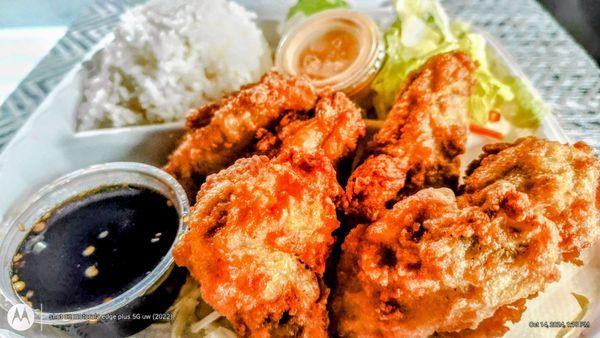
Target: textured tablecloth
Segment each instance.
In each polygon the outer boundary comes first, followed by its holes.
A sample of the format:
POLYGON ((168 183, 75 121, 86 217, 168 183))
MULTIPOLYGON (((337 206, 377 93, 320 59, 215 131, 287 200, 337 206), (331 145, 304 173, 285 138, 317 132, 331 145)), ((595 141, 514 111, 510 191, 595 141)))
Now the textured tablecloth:
MULTIPOLYGON (((465 20, 495 36, 516 59, 546 102, 550 103, 563 129, 574 140, 583 140, 600 151, 600 70, 586 53, 550 15, 535 0, 442 0, 450 15, 465 20)), ((7 142, 52 89, 74 65, 80 62, 86 51, 112 30, 122 12, 128 7, 140 2, 136 0, 95 0, 85 13, 74 24, 60 41, 7 99, 0 108, 0 148, 7 142)), ((276 0, 278 7, 282 3, 276 0)))

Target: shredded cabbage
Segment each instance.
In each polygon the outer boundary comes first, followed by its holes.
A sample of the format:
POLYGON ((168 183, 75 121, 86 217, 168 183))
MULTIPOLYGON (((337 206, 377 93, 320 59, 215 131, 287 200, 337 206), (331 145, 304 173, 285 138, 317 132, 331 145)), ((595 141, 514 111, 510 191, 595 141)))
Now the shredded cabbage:
POLYGON ((171 338, 181 338, 185 337, 196 338, 225 338, 236 337, 232 327, 225 317, 213 310, 211 306, 204 301, 201 296, 200 286, 193 278, 188 276, 186 283, 183 285, 175 302, 170 309, 174 316, 171 328, 171 338))
POLYGON ((481 35, 471 32, 468 25, 459 21, 450 21, 438 0, 395 0, 394 5, 399 16, 383 35, 386 45, 386 61, 372 84, 375 95, 373 101, 378 118, 384 118, 395 100, 395 96, 409 73, 423 65, 433 55, 454 50, 459 50, 469 54, 479 65, 474 77, 477 81, 470 100, 470 119, 481 126, 487 122, 490 111, 497 111, 515 126, 525 128, 537 128, 544 116, 549 110, 533 92, 530 87, 518 78, 511 76, 501 76, 493 72, 490 64, 491 57, 488 53, 485 40, 481 35))
POLYGON ((216 311, 213 311, 213 312, 209 314, 197 322, 191 325, 190 330, 193 333, 197 333, 206 328, 210 324, 214 322, 221 317, 222 317, 222 315, 216 311))
POLYGON ((350 7, 345 0, 299 0, 296 5, 290 8, 288 12, 287 18, 290 19, 295 15, 302 12, 305 16, 309 16, 318 12, 329 9, 340 8, 348 8, 350 7))
POLYGON ((538 128, 545 115, 551 110, 540 98, 535 95, 530 87, 524 81, 517 77, 508 77, 504 79, 504 83, 509 86, 515 96, 514 100, 505 101, 501 103, 499 111, 504 115, 507 120, 517 127, 534 129, 538 128))

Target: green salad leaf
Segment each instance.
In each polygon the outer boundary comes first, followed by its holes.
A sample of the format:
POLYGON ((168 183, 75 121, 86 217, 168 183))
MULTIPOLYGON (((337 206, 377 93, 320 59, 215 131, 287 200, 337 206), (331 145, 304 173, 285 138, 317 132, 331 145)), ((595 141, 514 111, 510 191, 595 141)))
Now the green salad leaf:
POLYGON ((514 100, 503 101, 500 106, 499 110, 507 120, 517 127, 536 129, 540 126, 541 122, 546 114, 550 112, 550 108, 537 96, 534 93, 528 84, 527 84, 519 77, 506 77, 503 81, 511 90, 515 97, 514 100))
POLYGON ((461 22, 455 21, 452 25, 452 32, 458 37, 458 44, 457 49, 469 54, 478 65, 474 75, 476 82, 470 98, 470 117, 473 122, 479 125, 484 125, 488 120, 489 112, 493 110, 497 111, 505 117, 507 116, 499 108, 502 103, 507 102, 514 102, 515 97, 509 85, 502 82, 490 69, 490 57, 488 54, 485 40, 481 35, 470 32, 470 26, 461 22))
MULTIPOLYGON (((449 51, 456 48, 454 37, 444 33, 444 29, 439 28, 439 24, 443 24, 448 21, 443 11, 436 14, 439 15, 427 14, 423 17, 404 11, 408 8, 400 6, 408 3, 421 4, 428 3, 432 4, 436 1, 396 1, 397 8, 402 8, 398 13, 398 17, 384 34, 384 40, 386 44, 386 58, 382 68, 372 83, 372 88, 376 94, 373 102, 378 118, 383 119, 395 101, 395 97, 402 84, 410 73, 424 64, 427 59, 433 55, 449 51)), ((427 9, 424 5, 423 8, 419 8, 419 13, 423 13, 427 9)))
POLYGON ((396 95, 402 84, 410 73, 421 66, 433 55, 454 50, 459 50, 469 54, 479 67, 475 73, 476 83, 470 99, 470 119, 481 126, 487 122, 490 111, 497 111, 515 126, 525 128, 537 128, 544 116, 549 110, 543 103, 523 81, 515 77, 502 77, 491 70, 491 57, 488 53, 484 37, 471 31, 469 25, 458 21, 450 21, 438 0, 395 0, 394 5, 399 17, 384 33, 384 40, 386 44, 386 58, 383 66, 372 84, 375 94, 373 103, 379 118, 384 118, 395 100, 396 95))
POLYGON ((329 9, 342 8, 350 8, 349 4, 343 0, 299 0, 295 6, 291 7, 288 13, 287 18, 289 19, 298 13, 302 13, 307 16, 329 9))

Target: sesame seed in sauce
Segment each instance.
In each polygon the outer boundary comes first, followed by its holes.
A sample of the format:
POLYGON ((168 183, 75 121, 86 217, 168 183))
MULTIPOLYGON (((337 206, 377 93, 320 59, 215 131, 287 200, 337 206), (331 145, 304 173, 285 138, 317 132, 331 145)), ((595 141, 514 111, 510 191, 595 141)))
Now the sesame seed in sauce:
POLYGON ((42 221, 35 224, 32 229, 33 232, 38 233, 42 232, 47 227, 47 223, 42 221))
POLYGON ((13 282, 13 287, 16 292, 20 292, 24 290, 26 287, 26 283, 22 281, 18 281, 14 283, 13 282))
POLYGON ((90 256, 91 255, 95 252, 95 247, 91 245, 87 247, 86 248, 82 253, 83 256, 86 257, 90 256))
POLYGON ((86 277, 91 278, 93 278, 98 275, 99 271, 95 265, 94 265, 87 267, 84 273, 86 277))

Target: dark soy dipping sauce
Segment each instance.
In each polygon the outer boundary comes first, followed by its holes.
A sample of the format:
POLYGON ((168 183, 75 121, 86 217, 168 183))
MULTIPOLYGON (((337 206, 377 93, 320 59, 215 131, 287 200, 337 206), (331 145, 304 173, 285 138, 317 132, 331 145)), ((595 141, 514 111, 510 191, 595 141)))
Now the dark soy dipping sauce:
POLYGON ((43 308, 43 312, 68 312, 84 309, 115 298, 132 287, 150 273, 167 253, 177 235, 179 219, 177 211, 165 196, 152 190, 134 186, 111 186, 85 194, 58 207, 43 221, 47 226, 35 226, 21 244, 16 255, 13 271, 26 286, 19 294, 31 303, 34 308, 43 308))

